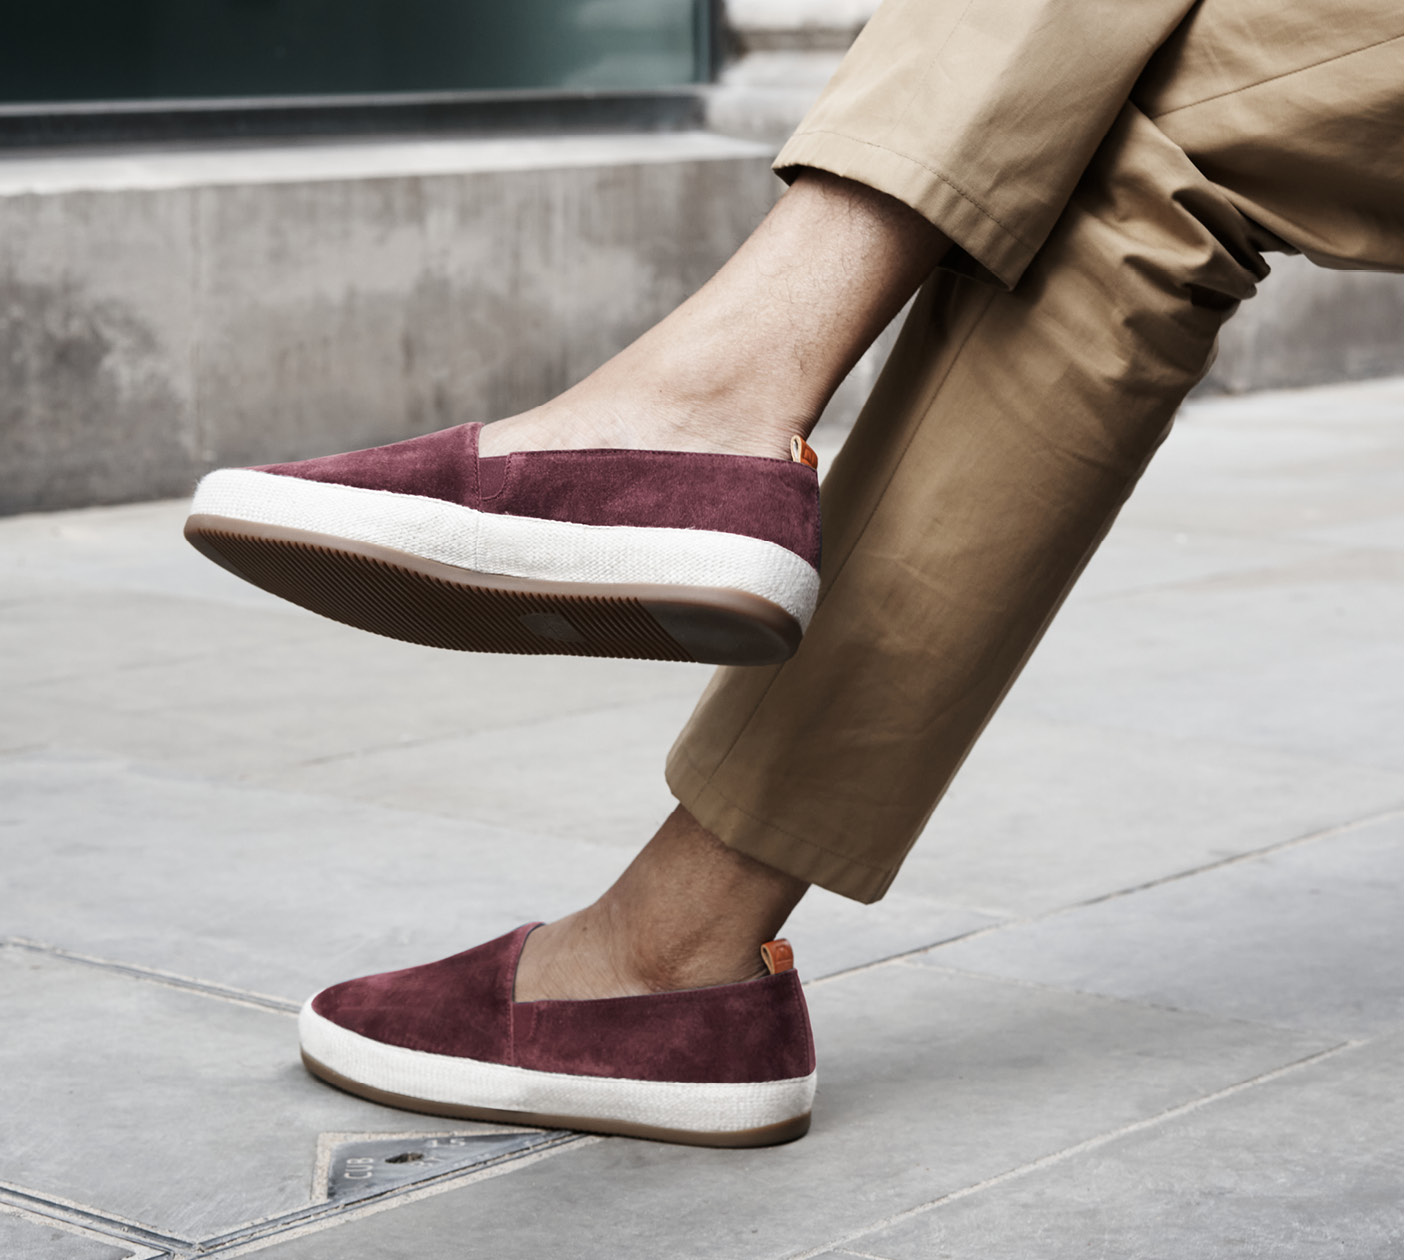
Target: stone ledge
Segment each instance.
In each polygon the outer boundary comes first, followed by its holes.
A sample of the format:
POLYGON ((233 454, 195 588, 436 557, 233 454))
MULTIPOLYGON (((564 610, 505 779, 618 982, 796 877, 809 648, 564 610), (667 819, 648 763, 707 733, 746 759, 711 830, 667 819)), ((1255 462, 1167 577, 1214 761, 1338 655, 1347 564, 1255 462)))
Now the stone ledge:
POLYGON ((769 150, 710 132, 693 132, 474 138, 431 137, 358 139, 353 141, 247 145, 241 144, 171 149, 138 147, 90 151, 51 151, 42 155, 18 153, 0 158, 0 198, 30 193, 51 194, 91 191, 126 191, 394 179, 410 177, 700 161, 746 157, 767 160, 769 150))
POLYGON ((733 51, 740 54, 772 52, 786 50, 811 51, 845 51, 875 11, 878 0, 725 0, 726 28, 733 51))
MULTIPOLYGON (((769 146, 700 132, 468 140, 448 138, 17 156, 0 166, 0 513, 180 495, 209 467, 289 459, 392 440, 467 419, 490 419, 536 404, 587 373, 703 283, 761 218, 781 187, 768 172, 769 146)), ((1399 277, 1319 270, 1300 258, 1278 258, 1273 273, 1222 335, 1220 358, 1199 392, 1234 392, 1398 374, 1401 370, 1402 287, 1399 277)), ((851 424, 892 342, 888 333, 842 386, 824 420, 833 432, 851 424)))
POLYGON ((278 461, 390 441, 466 420, 495 418, 534 405, 576 381, 679 303, 720 265, 763 215, 778 191, 764 147, 712 134, 677 133, 499 140, 432 140, 27 156, 0 165, 0 512, 80 506, 184 494, 210 466, 278 461))
POLYGON ((333 137, 432 134, 463 136, 689 130, 701 125, 701 101, 696 88, 654 90, 548 89, 542 90, 464 91, 317 96, 178 99, 36 103, 0 105, 0 149, 105 144, 197 144, 232 140, 274 143, 333 137))

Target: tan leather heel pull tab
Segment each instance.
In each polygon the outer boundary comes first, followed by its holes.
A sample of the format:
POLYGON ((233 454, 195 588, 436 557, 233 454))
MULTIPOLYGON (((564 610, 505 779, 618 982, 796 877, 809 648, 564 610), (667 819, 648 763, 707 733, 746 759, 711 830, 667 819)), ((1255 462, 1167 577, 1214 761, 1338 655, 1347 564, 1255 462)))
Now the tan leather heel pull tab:
POLYGON ((776 974, 794 969, 794 960, 793 949, 786 939, 777 939, 761 945, 760 949, 763 960, 770 974, 776 974))
POLYGON ((818 470, 818 456, 801 435, 794 435, 791 440, 791 454, 793 462, 804 463, 812 469, 818 470))

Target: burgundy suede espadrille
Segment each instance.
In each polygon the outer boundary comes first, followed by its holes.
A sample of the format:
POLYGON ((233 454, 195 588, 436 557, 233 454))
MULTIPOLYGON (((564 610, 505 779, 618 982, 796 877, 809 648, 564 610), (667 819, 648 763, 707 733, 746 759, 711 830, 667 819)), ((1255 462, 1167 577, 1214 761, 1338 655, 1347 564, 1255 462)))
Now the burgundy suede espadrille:
POLYGON ((257 586, 335 620, 398 639, 462 650, 636 657, 738 664, 769 664, 792 655, 812 614, 818 590, 819 536, 818 485, 813 451, 797 437, 789 460, 702 453, 612 450, 546 451, 480 458, 480 424, 468 424, 387 446, 289 464, 215 471, 200 481, 185 536, 208 557, 257 586))
POLYGON ((310 1071, 337 1087, 388 1105, 439 1115, 637 1136, 697 1145, 753 1147, 791 1141, 807 1132, 815 1086, 815 1059, 807 1009, 787 942, 771 942, 762 949, 770 974, 760 979, 713 987, 615 999, 518 1002, 513 993, 522 944, 537 924, 528 924, 492 942, 431 964, 344 982, 314 995, 301 1010, 299 1028, 303 1059, 310 1071))

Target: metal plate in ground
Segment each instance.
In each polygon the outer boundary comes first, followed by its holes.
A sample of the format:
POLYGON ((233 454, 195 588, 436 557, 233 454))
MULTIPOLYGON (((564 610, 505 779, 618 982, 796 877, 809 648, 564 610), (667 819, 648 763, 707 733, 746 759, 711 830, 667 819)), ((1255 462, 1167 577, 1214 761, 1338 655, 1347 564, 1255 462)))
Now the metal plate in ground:
POLYGON ((495 1163, 536 1148, 559 1144, 568 1135, 561 1131, 515 1131, 494 1133, 420 1135, 401 1137, 375 1137, 343 1142, 333 1147, 327 1165, 326 1199, 339 1202, 362 1198, 455 1172, 495 1163))

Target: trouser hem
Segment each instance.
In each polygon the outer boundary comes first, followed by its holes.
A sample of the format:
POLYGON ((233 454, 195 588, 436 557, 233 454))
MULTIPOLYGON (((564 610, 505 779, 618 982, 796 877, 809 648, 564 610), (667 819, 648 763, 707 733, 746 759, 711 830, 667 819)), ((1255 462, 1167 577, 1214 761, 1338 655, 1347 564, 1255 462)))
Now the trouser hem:
MULTIPOLYGON (((984 271, 1006 288, 1013 288, 1037 251, 945 174, 904 153, 843 132, 800 129, 786 143, 772 165, 778 175, 790 183, 800 168, 819 169, 863 184, 903 202, 932 223, 984 271)), ((970 267, 957 265, 953 269, 969 273, 970 267)))
POLYGON ((788 833, 755 816, 725 795, 712 779, 692 763, 680 740, 670 753, 665 766, 665 778, 670 791, 695 820, 730 847, 784 873, 861 903, 874 903, 886 893, 897 873, 897 868, 875 867, 834 853, 809 840, 788 833))

